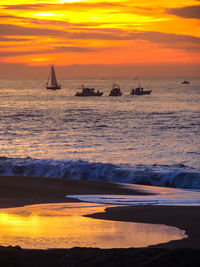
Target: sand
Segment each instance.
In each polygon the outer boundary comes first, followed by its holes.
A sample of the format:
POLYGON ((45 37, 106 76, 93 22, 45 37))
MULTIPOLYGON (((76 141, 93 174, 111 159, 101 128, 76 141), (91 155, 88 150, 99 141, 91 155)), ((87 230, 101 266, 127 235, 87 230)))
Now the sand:
MULTIPOLYGON (((189 238, 185 239, 157 245, 152 248, 136 249, 114 249, 110 250, 81 248, 64 250, 53 250, 46 252, 39 250, 25 250, 18 248, 8 248, 0 247, 0 262, 1 266, 69 266, 129 266, 129 263, 125 264, 127 258, 136 262, 134 266, 168 266, 196 266, 200 266, 200 207, 152 206, 135 206, 129 207, 119 207, 107 208, 106 212, 92 215, 93 218, 98 218, 111 220, 128 221, 164 224, 177 227, 185 231, 189 238), (178 265, 172 265, 175 259, 182 262, 178 265), (56 264, 51 265, 54 257, 56 264), (19 261, 21 262, 25 259, 24 264, 20 265, 19 261), (68 264, 70 258, 72 263, 68 264), (165 261, 165 265, 160 263, 165 261), (11 259, 8 255, 12 255, 11 259)), ((64 197, 67 195, 74 194, 144 194, 141 191, 120 188, 117 184, 83 180, 25 177, 10 177, 0 176, 0 208, 6 208, 33 204, 52 203, 77 202, 78 200, 64 197)))
POLYGON ((66 195, 89 194, 141 194, 141 192, 134 190, 121 188, 116 184, 94 181, 69 179, 53 178, 24 177, 22 176, 0 176, 0 208, 5 208, 36 204, 49 203, 79 202, 79 200, 74 199, 66 198, 66 195))

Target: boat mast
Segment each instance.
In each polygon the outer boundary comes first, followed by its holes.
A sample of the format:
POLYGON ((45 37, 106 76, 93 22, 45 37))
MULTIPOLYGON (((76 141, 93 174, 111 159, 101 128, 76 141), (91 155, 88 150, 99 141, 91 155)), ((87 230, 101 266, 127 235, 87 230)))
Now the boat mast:
POLYGON ((50 70, 47 81, 47 84, 46 84, 48 87, 50 79, 51 75, 51 70, 50 70))

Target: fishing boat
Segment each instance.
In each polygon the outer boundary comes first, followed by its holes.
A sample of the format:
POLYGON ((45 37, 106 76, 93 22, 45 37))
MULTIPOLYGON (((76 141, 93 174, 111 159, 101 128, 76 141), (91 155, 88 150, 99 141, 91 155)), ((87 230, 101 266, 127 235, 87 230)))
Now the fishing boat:
POLYGON ((82 91, 80 92, 78 92, 74 95, 77 96, 81 97, 96 96, 102 96, 103 94, 103 92, 99 92, 99 90, 96 91, 96 93, 94 88, 88 88, 83 85, 82 86, 82 91))
POLYGON ((151 92, 153 91, 149 90, 148 91, 143 89, 140 85, 140 84, 139 82, 139 87, 138 87, 134 89, 132 89, 131 94, 132 95, 142 95, 151 94, 151 92))
POLYGON ((115 84, 114 84, 111 91, 110 90, 109 96, 122 96, 122 93, 120 88, 119 85, 115 84))
POLYGON ((186 81, 182 81, 181 84, 190 84, 190 82, 185 80, 186 81))
POLYGON ((53 65, 52 65, 49 75, 48 80, 46 85, 46 89, 52 90, 56 90, 61 89, 61 84, 58 84, 56 77, 55 71, 53 65))

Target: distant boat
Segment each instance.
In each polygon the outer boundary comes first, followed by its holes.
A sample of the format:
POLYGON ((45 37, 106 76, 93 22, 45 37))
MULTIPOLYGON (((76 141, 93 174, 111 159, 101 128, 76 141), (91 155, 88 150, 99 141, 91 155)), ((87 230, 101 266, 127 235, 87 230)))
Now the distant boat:
POLYGON ((134 89, 132 89, 131 94, 132 95, 142 95, 151 94, 151 92, 153 91, 149 90, 148 91, 143 89, 140 85, 140 84, 139 82, 139 87, 138 87, 134 89))
POLYGON ((115 84, 114 84, 111 91, 110 90, 109 96, 122 96, 122 93, 120 88, 119 85, 115 84))
POLYGON ((182 81, 181 84, 190 84, 190 82, 185 80, 186 81, 182 81))
POLYGON ((53 65, 52 65, 49 75, 48 80, 46 85, 46 89, 52 90, 56 90, 61 89, 61 84, 58 84, 57 81, 55 71, 53 65))
POLYGON ((96 93, 94 90, 96 89, 92 88, 87 88, 83 86, 85 85, 82 85, 82 92, 78 92, 74 95, 77 96, 82 97, 97 96, 102 96, 103 94, 103 92, 99 92, 99 91, 98 89, 96 93))

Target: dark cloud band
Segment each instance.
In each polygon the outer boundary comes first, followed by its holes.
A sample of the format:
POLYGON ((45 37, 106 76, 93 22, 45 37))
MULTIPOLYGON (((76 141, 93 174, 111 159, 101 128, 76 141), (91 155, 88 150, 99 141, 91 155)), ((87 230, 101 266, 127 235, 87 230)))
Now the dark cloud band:
POLYGON ((176 15, 182 17, 187 18, 200 19, 200 6, 191 6, 187 7, 181 8, 168 9, 167 11, 168 13, 176 15))

